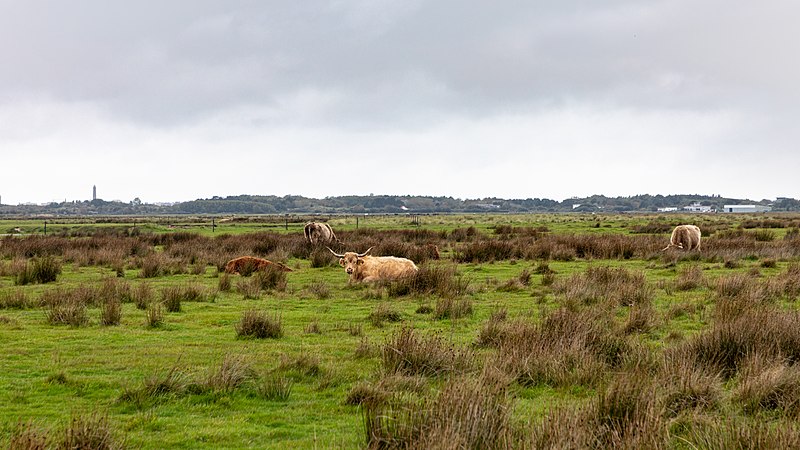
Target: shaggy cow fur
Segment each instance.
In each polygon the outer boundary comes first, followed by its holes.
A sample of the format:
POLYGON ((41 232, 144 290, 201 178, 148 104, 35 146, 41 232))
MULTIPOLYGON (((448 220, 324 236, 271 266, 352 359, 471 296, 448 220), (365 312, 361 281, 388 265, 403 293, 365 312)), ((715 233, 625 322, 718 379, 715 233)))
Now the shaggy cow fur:
POLYGON ((310 222, 304 226, 304 234, 306 239, 311 245, 324 244, 328 244, 334 241, 339 242, 329 224, 326 223, 310 222))
POLYGON ((265 270, 269 267, 275 267, 285 272, 290 272, 293 270, 283 264, 274 262, 261 258, 249 256, 242 256, 228 261, 225 267, 225 272, 230 274, 237 273, 251 273, 258 270, 265 270))
POLYGON ((380 281, 388 281, 400 279, 415 274, 418 269, 414 262, 409 259, 391 256, 386 256, 376 257, 367 255, 371 248, 361 254, 353 252, 347 252, 342 255, 336 254, 333 250, 329 249, 333 254, 340 258, 339 263, 344 268, 349 277, 350 283, 380 281))
POLYGON ((692 225, 678 225, 672 232, 669 245, 662 250, 666 250, 672 247, 676 247, 680 249, 689 250, 698 249, 700 248, 701 234, 699 227, 692 225))

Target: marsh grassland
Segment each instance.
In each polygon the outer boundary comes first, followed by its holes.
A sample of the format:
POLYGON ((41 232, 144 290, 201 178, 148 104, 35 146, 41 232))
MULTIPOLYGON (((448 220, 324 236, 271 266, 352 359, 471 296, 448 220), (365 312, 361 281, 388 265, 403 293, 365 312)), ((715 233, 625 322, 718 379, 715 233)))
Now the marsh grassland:
POLYGON ((48 222, 33 219, 0 221, 0 252, 0 446, 8 448, 660 448, 800 448, 800 314, 800 215, 609 215, 563 214, 555 215, 394 216, 361 218, 333 217, 329 221, 344 244, 333 249, 409 257, 421 268, 414 278, 385 284, 352 285, 328 250, 305 243, 301 223, 260 217, 214 220, 199 218, 78 219, 48 222), (675 224, 696 223, 704 232, 701 252, 662 251, 675 224), (287 264, 294 271, 224 274, 226 261, 247 254, 287 264))

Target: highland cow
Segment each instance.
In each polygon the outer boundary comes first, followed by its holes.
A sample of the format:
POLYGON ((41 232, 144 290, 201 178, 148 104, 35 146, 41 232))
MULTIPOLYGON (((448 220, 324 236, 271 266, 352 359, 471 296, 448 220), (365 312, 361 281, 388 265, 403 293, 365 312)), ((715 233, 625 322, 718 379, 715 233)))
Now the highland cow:
POLYGON ((668 249, 671 247, 676 247, 680 249, 687 250, 700 249, 701 233, 699 227, 692 225, 678 225, 672 232, 669 245, 661 250, 663 251, 668 249))
POLYGON ((344 267, 351 283, 379 281, 390 281, 400 279, 415 274, 418 269, 414 262, 406 258, 390 256, 383 256, 379 257, 366 255, 373 247, 362 253, 348 252, 339 255, 329 248, 327 249, 339 259, 339 264, 344 267))
POLYGON ((226 263, 225 272, 231 274, 237 273, 240 274, 249 274, 256 271, 265 270, 269 267, 275 267, 285 272, 290 272, 293 270, 283 264, 274 262, 261 258, 249 256, 243 256, 231 260, 226 263))

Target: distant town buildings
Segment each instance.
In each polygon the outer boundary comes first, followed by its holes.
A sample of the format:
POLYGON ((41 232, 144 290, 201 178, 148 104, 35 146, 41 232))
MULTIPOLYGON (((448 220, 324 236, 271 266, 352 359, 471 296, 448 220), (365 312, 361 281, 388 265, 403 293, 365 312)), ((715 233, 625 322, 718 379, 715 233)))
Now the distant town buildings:
MULTIPOLYGON (((755 205, 751 204, 747 205, 742 205, 734 204, 732 205, 724 205, 720 212, 731 213, 755 213, 772 211, 772 206, 755 205)), ((717 212, 717 209, 713 206, 708 206, 700 204, 700 202, 694 202, 689 205, 680 208, 676 207, 663 207, 657 208, 657 212, 667 213, 670 212, 676 212, 680 210, 687 212, 707 213, 712 212, 717 212)))
POLYGON ((772 210, 771 206, 753 205, 724 205, 723 211, 729 213, 747 213, 764 212, 768 212, 772 210))
POLYGON ((692 204, 683 207, 683 210, 689 212, 697 212, 704 213, 711 212, 715 211, 712 206, 708 206, 702 205, 698 202, 693 202, 692 204))
POLYGON ((93 201, 97 199, 97 196, 96 185, 93 185, 93 192, 92 199, 93 201))

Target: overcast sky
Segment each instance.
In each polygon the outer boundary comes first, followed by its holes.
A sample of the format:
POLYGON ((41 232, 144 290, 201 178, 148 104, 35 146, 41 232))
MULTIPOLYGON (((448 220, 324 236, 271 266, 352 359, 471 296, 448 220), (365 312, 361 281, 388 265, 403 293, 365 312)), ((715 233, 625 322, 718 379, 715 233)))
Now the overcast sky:
POLYGON ((545 2, 462 0, 210 1, 0 0, 0 200, 5 204, 91 199, 93 184, 103 200, 161 202, 244 194, 315 197, 373 194, 562 199, 586 195, 701 194, 761 200, 784 196, 800 198, 800 2, 789 0, 757 2, 702 1, 578 0, 545 2))

